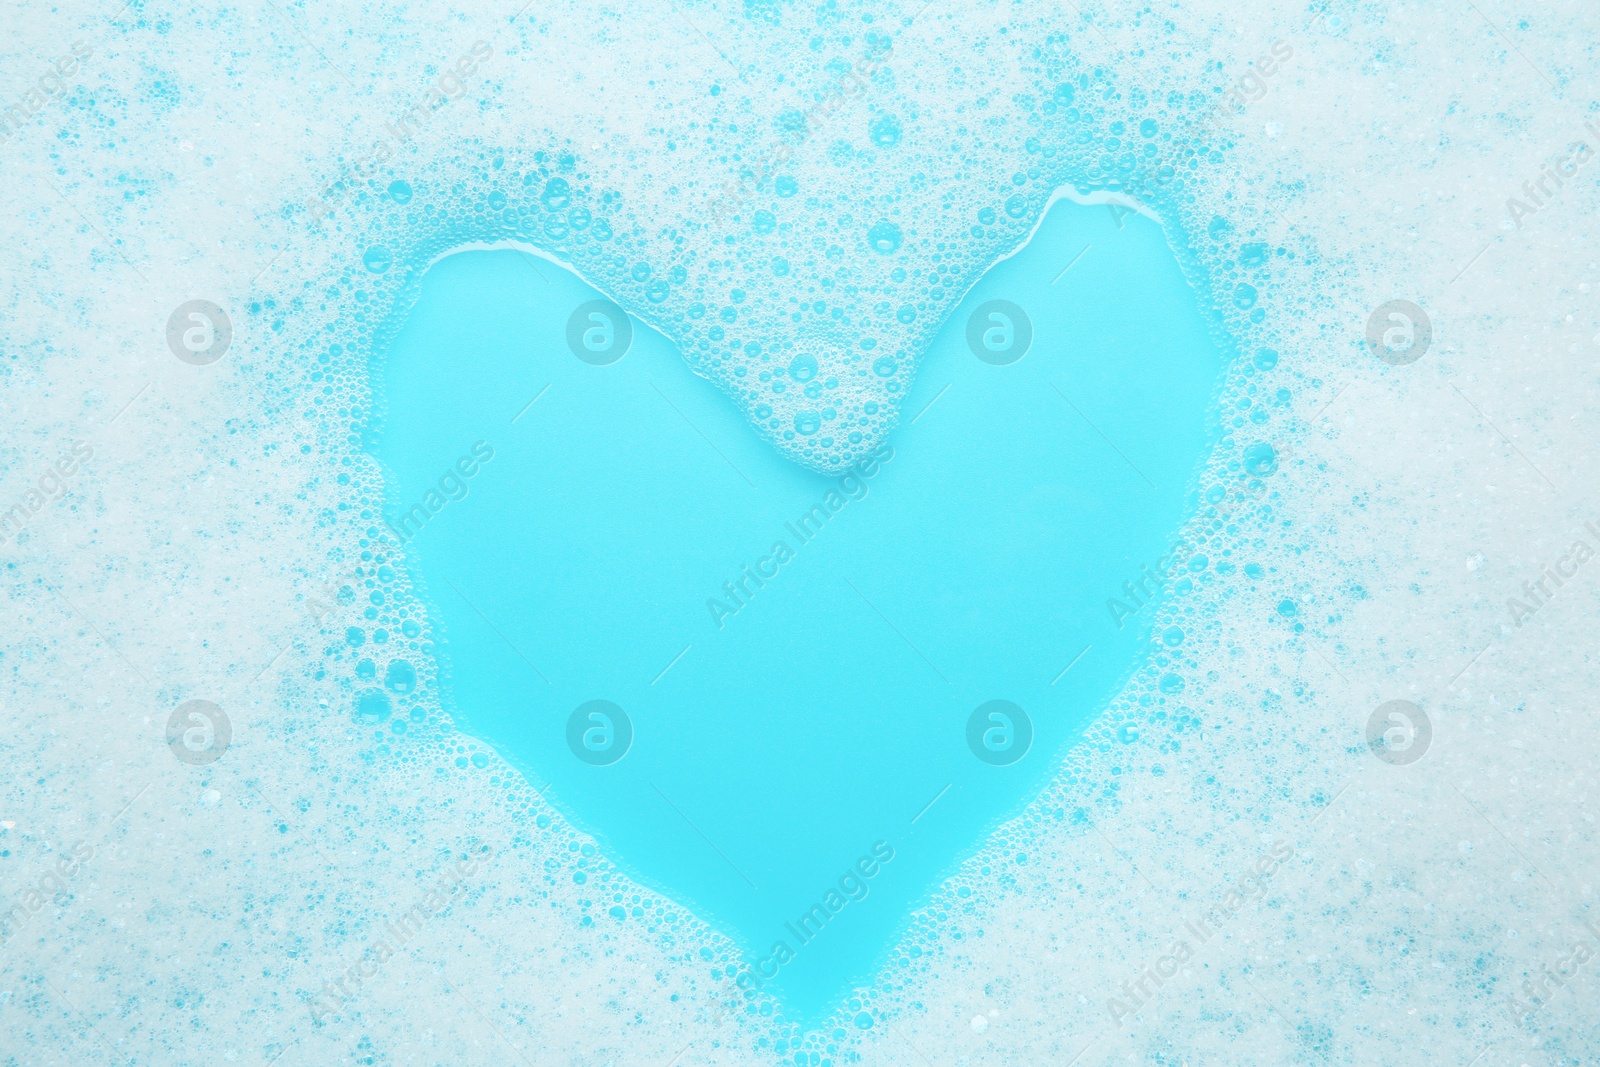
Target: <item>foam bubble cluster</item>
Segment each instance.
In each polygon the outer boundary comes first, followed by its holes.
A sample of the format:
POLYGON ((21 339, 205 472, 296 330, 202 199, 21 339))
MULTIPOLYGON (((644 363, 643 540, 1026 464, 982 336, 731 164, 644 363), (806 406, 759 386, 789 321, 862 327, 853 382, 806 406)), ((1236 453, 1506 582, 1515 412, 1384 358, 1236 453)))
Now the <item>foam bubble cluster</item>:
MULTIPOLYGON (((1144 209, 1168 220, 1181 263, 1205 295, 1229 350, 1245 335, 1253 352, 1226 386, 1221 445, 1205 477, 1201 515, 1179 539, 1185 550, 1173 590, 1182 606, 1161 620, 1149 667, 1092 731, 1079 754, 1122 751, 1132 739, 1175 749, 1206 727, 1184 692, 1197 665, 1191 635, 1205 630, 1204 589, 1226 595, 1261 570, 1239 538, 1271 521, 1276 450, 1291 391, 1271 382, 1278 358, 1268 312, 1274 270, 1297 253, 1244 231, 1222 214, 1207 186, 1229 148, 1233 104, 1211 89, 1156 94, 1118 81, 1108 66, 1088 64, 1070 45, 1075 35, 1046 23, 1017 23, 982 46, 999 54, 949 110, 929 106, 950 90, 905 21, 866 13, 810 40, 820 70, 791 87, 792 72, 774 76, 794 104, 774 110, 769 97, 715 81, 705 87, 704 113, 651 152, 625 159, 569 141, 453 139, 357 183, 327 221, 349 251, 333 283, 305 296, 308 311, 357 328, 334 341, 313 335, 298 363, 319 362, 331 387, 322 408, 329 438, 356 440, 371 416, 366 355, 398 326, 428 264, 454 248, 513 244, 566 263, 678 344, 695 370, 718 384, 777 449, 821 471, 847 466, 892 430, 926 344, 983 270, 1026 240, 1054 196, 1110 194, 1112 215, 1144 209)), ((377 522, 382 478, 362 451, 342 460, 360 515, 364 621, 331 656, 355 662, 340 683, 375 755, 386 762, 439 761, 463 773, 486 773, 506 791, 506 804, 554 833, 564 824, 493 753, 456 733, 427 673, 425 619, 377 522)), ((1071 773, 1042 801, 1054 815, 1026 815, 920 917, 871 992, 840 1008, 845 1042, 784 1025, 755 1039, 786 1055, 834 1057, 866 1033, 960 927, 955 917, 1004 900, 1008 870, 1030 851, 1027 831, 1071 824, 1064 798, 1085 785, 1071 773)), ((688 916, 636 889, 568 829, 563 846, 586 923, 642 923, 650 934, 718 946, 704 962, 728 1009, 778 1021, 782 1006, 735 986, 738 952, 688 916)))
MULTIPOLYGON (((363 352, 388 321, 348 306, 405 307, 428 263, 450 249, 479 244, 519 244, 562 260, 677 343, 696 371, 717 383, 775 448, 817 470, 839 471, 870 451, 894 425, 923 349, 985 267, 1016 250, 1059 189, 1129 192, 1169 219, 1198 214, 1207 159, 1220 159, 1230 135, 1215 125, 1196 128, 1195 115, 1220 116, 1227 105, 1202 90, 1161 96, 1117 83, 1105 67, 1088 64, 1049 23, 1020 23, 986 46, 985 83, 943 108, 932 103, 949 90, 920 30, 917 20, 868 12, 832 24, 807 42, 815 67, 776 63, 729 83, 704 82, 696 117, 662 133, 666 142, 627 152, 529 136, 445 138, 431 150, 378 166, 338 190, 331 221, 348 259, 333 288, 317 287, 322 313, 363 330, 343 351, 363 352)), ((1230 301, 1251 312, 1257 288, 1242 278, 1266 273, 1268 249, 1257 241, 1244 257, 1230 257, 1230 301)))
POLYGON ((1574 1063, 1595 1054, 1593 1034, 1532 983, 1592 913, 1572 860, 1595 835, 1576 817, 1553 844, 1530 830, 1509 850, 1488 826, 1538 826, 1528 793, 1581 816, 1584 739, 1570 726, 1596 682, 1573 635, 1593 601, 1578 583, 1539 612, 1540 648, 1499 609, 1583 518, 1573 497, 1594 432, 1576 401, 1595 340, 1592 181, 1550 186, 1532 219, 1502 208, 1596 116, 1572 87, 1596 40, 1587 8, 1444 34, 1434 13, 1376 4, 1163 4, 1122 15, 1072 6, 802 3, 563 5, 448 18, 397 1, 363 13, 274 4, 255 12, 158 10, 138 0, 111 15, 86 6, 24 19, 3 60, 4 282, 5 489, 7 602, 17 637, 1 654, 10 720, 0 842, 8 885, 30 887, 70 856, 67 888, 9 925, 0 972, 0 1047, 143 1062, 398 1062, 427 1047, 440 1062, 481 1062, 502 1040, 544 1062, 854 1063, 1380 1062, 1420 1046, 1456 1062, 1530 1037, 1574 1063), (632 882, 494 751, 459 730, 439 702, 432 630, 379 515, 383 478, 361 443, 375 413, 368 359, 400 325, 429 263, 459 247, 512 244, 564 262, 673 342, 775 448, 812 469, 841 470, 892 434, 930 338, 984 270, 1019 247, 1059 192, 1156 214, 1236 361, 1217 398, 1217 432, 1159 613, 1140 611, 1150 655, 1039 797, 954 872, 827 1026, 807 1031, 737 983, 738 949, 682 906, 632 882), (1382 777, 1361 730, 1371 706, 1399 692, 1437 713, 1449 777, 1382 777), (228 758, 176 774, 162 732, 169 708, 199 693, 234 717, 228 758), (1373 307, 1414 298, 1436 318, 1428 362, 1381 368, 1362 333, 1373 307), (169 358, 161 333, 172 311, 203 295, 232 316, 231 349, 207 367, 169 358), (444 883, 450 894, 399 960, 361 968, 398 918, 444 883), (48 493, 42 478, 81 439, 90 458, 48 493), (1227 899, 1266 855, 1276 863, 1242 905, 1227 899), (1507 1021, 1507 991, 1541 1013, 1507 1021))

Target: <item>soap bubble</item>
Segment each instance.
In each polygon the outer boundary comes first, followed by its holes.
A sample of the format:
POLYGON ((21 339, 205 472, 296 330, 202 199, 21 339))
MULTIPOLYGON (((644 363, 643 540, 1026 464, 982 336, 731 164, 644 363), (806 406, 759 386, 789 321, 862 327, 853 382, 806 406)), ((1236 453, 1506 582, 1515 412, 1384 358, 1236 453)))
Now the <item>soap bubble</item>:
POLYGON ((882 221, 872 226, 868 231, 867 236, 868 242, 871 248, 879 253, 888 254, 895 252, 900 248, 903 237, 900 227, 887 221, 882 221))
POLYGON ((1273 473, 1277 469, 1278 459, 1276 451, 1271 444, 1263 442, 1254 444, 1245 450, 1243 458, 1245 469, 1252 475, 1260 477, 1273 473))

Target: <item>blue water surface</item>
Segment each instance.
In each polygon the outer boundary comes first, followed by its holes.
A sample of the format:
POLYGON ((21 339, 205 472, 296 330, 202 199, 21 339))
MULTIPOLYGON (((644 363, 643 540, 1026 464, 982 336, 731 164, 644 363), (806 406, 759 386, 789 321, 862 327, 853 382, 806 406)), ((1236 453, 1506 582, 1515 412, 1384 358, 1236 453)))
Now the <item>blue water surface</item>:
MULTIPOLYGON (((631 349, 609 366, 577 359, 568 343, 569 316, 601 295, 567 270, 515 251, 457 253, 433 266, 393 343, 373 361, 379 412, 370 441, 386 472, 386 519, 412 514, 402 560, 429 607, 447 708, 465 730, 491 742, 633 877, 684 903, 739 943, 752 975, 795 1019, 816 1023, 877 967, 918 901, 1047 781, 1062 755, 1150 649, 1150 607, 1116 622, 1107 602, 1161 561, 1193 504, 1196 470, 1212 438, 1210 404, 1225 357, 1159 226, 1138 216, 1060 201, 1021 253, 991 269, 936 338, 881 459, 849 478, 816 474, 777 456, 665 338, 635 321, 631 349), (997 299, 1024 309, 1032 343, 1020 361, 975 356, 967 335, 972 312, 997 299), (995 750, 968 744, 974 709, 998 699, 1023 709, 1034 734, 1022 758, 1006 764, 1007 720, 983 718, 995 750), (584 715, 575 749, 568 724, 578 706, 598 699, 622 708, 628 723, 584 715)), ((805 390, 813 369, 803 357, 770 368, 787 389, 805 390)), ((980 326, 1012 326, 984 312, 980 326)))

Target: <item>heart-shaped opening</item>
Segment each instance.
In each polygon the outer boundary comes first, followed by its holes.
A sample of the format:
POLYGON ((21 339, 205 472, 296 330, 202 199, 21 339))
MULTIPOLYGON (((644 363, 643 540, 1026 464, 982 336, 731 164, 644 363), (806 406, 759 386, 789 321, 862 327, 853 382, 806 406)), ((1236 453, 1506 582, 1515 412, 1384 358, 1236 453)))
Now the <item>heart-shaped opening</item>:
MULTIPOLYGON (((733 980, 775 994, 789 1017, 816 1022, 852 984, 869 979, 919 899, 1050 777, 1061 756, 1157 642, 1182 643, 1182 633, 1150 634, 1151 604, 1180 584, 1195 552, 1174 547, 1211 434, 1209 411, 1224 359, 1216 334, 1158 224, 1126 211, 1057 202, 1027 246, 983 276, 926 353, 889 444, 847 474, 822 476, 778 456, 660 334, 627 320, 576 275, 510 250, 464 252, 433 265, 403 326, 372 367, 382 414, 369 445, 385 467, 385 516, 433 622, 443 703, 464 729, 491 742, 633 877, 686 904, 742 947, 745 965, 733 980)), ((806 390, 815 366, 802 356, 770 372, 787 389, 806 390)), ((637 920, 637 901, 596 899, 595 922, 637 920)))

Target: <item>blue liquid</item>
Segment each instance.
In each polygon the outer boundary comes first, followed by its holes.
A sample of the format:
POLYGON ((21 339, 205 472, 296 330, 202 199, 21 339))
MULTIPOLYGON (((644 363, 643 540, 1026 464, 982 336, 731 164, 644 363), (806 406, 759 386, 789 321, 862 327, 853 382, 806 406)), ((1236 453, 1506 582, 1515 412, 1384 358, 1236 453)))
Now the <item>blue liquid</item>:
POLYGON ((466 497, 445 503, 407 543, 402 558, 430 610, 441 666, 443 702, 464 729, 491 742, 633 877, 684 903, 734 939, 791 1019, 815 1024, 874 971, 913 909, 994 826, 1037 794, 1061 756, 1149 652, 1150 605, 1115 624, 1107 602, 1164 556, 1194 503, 1193 480, 1212 437, 1208 411, 1224 357, 1158 226, 1142 218, 1059 202, 1026 248, 988 272, 942 330, 922 366, 885 461, 849 485, 782 460, 664 338, 637 323, 627 356, 607 367, 582 362, 567 348, 567 316, 599 294, 567 271, 508 252, 461 253, 434 265, 392 346, 373 363, 382 414, 370 444, 386 469, 386 518, 408 511, 464 456, 466 497), (967 345, 969 313, 995 298, 1019 304, 1032 321, 1031 349, 1011 366, 980 361, 967 345), (967 740, 973 709, 998 698, 1023 708, 1035 733, 1024 757, 1004 767, 977 758, 967 740), (568 744, 568 718, 581 703, 614 701, 632 721, 631 749, 612 765, 585 763, 568 744), (797 523, 833 492, 838 512, 797 523))

